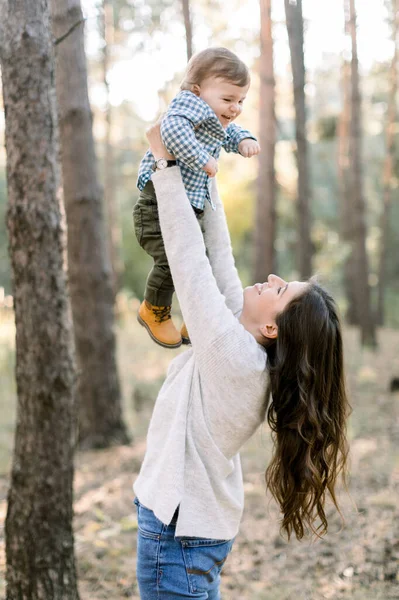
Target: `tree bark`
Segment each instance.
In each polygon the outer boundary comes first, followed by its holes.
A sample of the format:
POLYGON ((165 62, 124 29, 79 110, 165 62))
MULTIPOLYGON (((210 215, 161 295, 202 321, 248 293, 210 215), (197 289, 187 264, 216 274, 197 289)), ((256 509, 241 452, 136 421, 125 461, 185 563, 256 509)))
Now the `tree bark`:
POLYGON ((293 78, 295 114, 298 176, 298 193, 297 204, 298 226, 298 248, 297 257, 299 274, 302 279, 306 279, 312 275, 312 256, 313 252, 311 238, 311 215, 310 208, 311 198, 308 153, 308 144, 306 130, 305 80, 304 43, 304 31, 302 11, 302 0, 298 0, 294 3, 290 0, 285 0, 285 9, 293 78))
POLYGON ((58 40, 77 23, 81 23, 56 47, 56 88, 58 97, 64 190, 68 229, 68 254, 70 289, 79 374, 78 389, 79 413, 79 440, 82 448, 97 448, 130 441, 122 418, 120 389, 116 363, 111 267, 106 240, 103 213, 103 200, 96 170, 96 161, 92 128, 92 116, 89 103, 81 5, 79 0, 51 0, 54 37, 58 40))
POLYGON ((182 6, 185 29, 186 37, 186 42, 187 60, 189 61, 193 53, 192 31, 192 27, 190 11, 190 0, 182 0, 182 6))
POLYGON ((395 127, 397 119, 397 110, 396 105, 398 85, 398 44, 399 22, 399 0, 392 0, 393 10, 393 32, 394 52, 390 69, 390 89, 389 96, 385 139, 386 137, 386 153, 383 172, 383 208, 381 217, 380 232, 380 251, 378 275, 378 292, 377 321, 379 325, 383 325, 385 320, 385 310, 384 306, 386 282, 386 269, 388 245, 390 234, 390 225, 395 153, 395 127))
POLYGON ((110 102, 110 88, 108 79, 108 75, 111 51, 114 42, 113 5, 111 0, 103 0, 103 37, 104 41, 103 56, 103 79, 106 92, 106 102, 105 117, 106 127, 104 161, 104 196, 107 215, 107 234, 109 254, 111 259, 112 273, 112 286, 115 298, 121 287, 123 270, 123 262, 121 253, 122 243, 122 235, 119 223, 119 213, 115 191, 114 158, 112 139, 112 106, 110 102))
POLYGON ((276 129, 275 110, 275 84, 273 58, 273 45, 271 11, 271 0, 260 0, 260 44, 261 48, 259 74, 260 72, 260 103, 259 140, 262 151, 259 158, 258 184, 255 217, 255 261, 254 280, 260 282, 266 281, 268 275, 276 271, 275 249, 274 247, 276 235, 276 203, 275 158, 276 129))
POLYGON ((75 371, 72 327, 63 261, 64 255, 65 224, 63 220, 57 159, 57 125, 54 84, 54 58, 47 0, 0 0, 0 54, 6 122, 8 205, 7 221, 12 271, 16 329, 17 426, 5 529, 7 600, 78 600, 72 529, 73 499, 73 453, 76 430, 75 407, 75 371))
POLYGON ((375 319, 371 308, 370 287, 368 281, 369 267, 366 246, 365 204, 363 190, 362 157, 361 104, 361 96, 359 82, 359 72, 357 48, 356 15, 355 0, 349 0, 349 27, 351 38, 352 55, 351 62, 351 107, 349 152, 350 160, 350 193, 353 203, 353 218, 350 223, 353 259, 353 277, 352 282, 356 304, 356 315, 359 321, 362 345, 376 346, 375 328, 375 319))

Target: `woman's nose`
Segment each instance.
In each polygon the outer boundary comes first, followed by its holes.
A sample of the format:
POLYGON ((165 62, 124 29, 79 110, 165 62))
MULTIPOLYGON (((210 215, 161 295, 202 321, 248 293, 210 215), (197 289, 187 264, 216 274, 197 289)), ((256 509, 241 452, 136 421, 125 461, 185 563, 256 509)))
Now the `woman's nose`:
POLYGON ((281 284, 285 284, 284 280, 281 278, 273 274, 270 274, 267 279, 268 284, 270 285, 277 284, 277 283, 281 285, 281 284))

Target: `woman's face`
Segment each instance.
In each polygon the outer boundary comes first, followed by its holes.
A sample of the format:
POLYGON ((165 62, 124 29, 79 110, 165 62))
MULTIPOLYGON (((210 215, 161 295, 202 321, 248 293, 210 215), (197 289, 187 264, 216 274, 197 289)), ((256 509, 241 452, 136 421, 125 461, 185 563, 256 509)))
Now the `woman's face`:
POLYGON ((273 338, 277 337, 277 333, 276 316, 283 311, 287 304, 295 297, 304 291, 308 284, 305 282, 294 281, 288 282, 275 275, 271 274, 263 284, 257 283, 244 289, 244 298, 242 314, 240 320, 247 329, 257 337, 254 332, 259 331, 262 337, 273 338))

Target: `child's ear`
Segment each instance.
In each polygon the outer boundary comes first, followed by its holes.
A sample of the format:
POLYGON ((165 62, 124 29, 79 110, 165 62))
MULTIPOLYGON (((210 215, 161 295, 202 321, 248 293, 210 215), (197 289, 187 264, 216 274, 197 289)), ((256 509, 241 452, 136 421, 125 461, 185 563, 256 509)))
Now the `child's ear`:
POLYGON ((199 97, 201 92, 200 87, 198 84, 194 84, 191 89, 192 93, 193 93, 199 97))

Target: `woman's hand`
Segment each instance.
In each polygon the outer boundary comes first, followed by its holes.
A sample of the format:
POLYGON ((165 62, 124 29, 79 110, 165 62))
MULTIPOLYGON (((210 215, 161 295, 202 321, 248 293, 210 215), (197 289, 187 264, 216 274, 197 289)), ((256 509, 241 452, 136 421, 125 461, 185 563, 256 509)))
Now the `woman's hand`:
POLYGON ((150 149, 155 159, 164 158, 168 160, 174 160, 174 157, 167 150, 162 140, 160 131, 162 116, 161 116, 156 123, 151 126, 146 130, 146 134, 150 147, 150 149))

